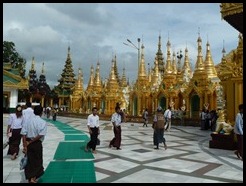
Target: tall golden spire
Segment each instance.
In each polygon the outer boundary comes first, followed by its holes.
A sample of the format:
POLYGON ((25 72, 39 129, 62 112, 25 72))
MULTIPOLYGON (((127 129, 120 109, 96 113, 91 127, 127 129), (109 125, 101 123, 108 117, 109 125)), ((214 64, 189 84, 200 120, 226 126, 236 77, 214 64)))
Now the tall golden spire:
POLYGON ((121 82, 121 86, 123 87, 126 87, 127 85, 127 81, 125 73, 125 68, 124 66, 123 71, 121 82))
POLYGON ((184 74, 185 71, 187 71, 189 75, 190 78, 192 74, 192 71, 189 58, 188 55, 188 51, 187 46, 185 50, 184 64, 182 68, 182 73, 184 74))
POLYGON ((154 67, 153 72, 151 79, 151 86, 154 87, 158 85, 158 80, 160 75, 158 62, 157 59, 156 59, 154 63, 154 67))
MULTIPOLYGON (((208 78, 206 70, 205 72, 205 67, 203 62, 202 47, 202 41, 200 37, 200 32, 197 40, 198 46, 198 54, 196 63, 194 72, 191 80, 189 81, 196 86, 202 87, 205 92, 207 84, 208 78)), ((186 71, 186 77, 188 77, 187 73, 186 71)), ((184 75, 185 77, 185 74, 184 75)))
POLYGON ((209 79, 210 78, 217 77, 217 73, 215 69, 214 63, 211 55, 210 46, 209 42, 207 40, 207 46, 206 44, 207 48, 206 53, 206 58, 204 62, 205 66, 205 69, 207 73, 209 79))
POLYGON ((196 63, 194 73, 201 71, 202 71, 206 70, 204 68, 203 58, 202 51, 202 40, 200 36, 200 32, 197 40, 198 46, 198 54, 196 63))
POLYGON ((88 86, 94 86, 94 68, 92 64, 90 71, 90 77, 89 81, 88 86))
POLYGON ((107 91, 113 93, 113 92, 118 90, 119 88, 119 84, 117 78, 115 74, 115 64, 113 59, 112 62, 111 69, 109 77, 107 84, 107 91))
POLYGON ((145 79, 147 75, 146 74, 145 60, 144 57, 144 46, 142 43, 141 50, 141 56, 139 70, 138 78, 143 79, 144 77, 145 79))
POLYGON ((79 68, 78 73, 78 78, 76 82, 75 89, 78 90, 83 91, 83 77, 82 73, 81 68, 79 68))
POLYGON ((93 65, 91 65, 90 72, 90 76, 87 88, 86 90, 89 95, 93 90, 94 88, 94 69, 93 65))
POLYGON ((95 76, 94 85, 97 86, 101 86, 102 84, 100 74, 100 64, 98 60, 97 65, 95 76))
POLYGON ((113 81, 112 80, 114 81, 115 79, 118 83, 117 75, 116 77, 115 70, 115 62, 112 58, 112 64, 110 74, 109 81, 113 81))
POLYGON ((166 68, 164 74, 171 74, 172 72, 171 55, 171 50, 170 52, 171 46, 171 44, 168 38, 167 47, 167 55, 166 68))
POLYGON ((177 74, 177 69, 176 56, 175 52, 173 50, 173 57, 172 64, 173 74, 177 74))

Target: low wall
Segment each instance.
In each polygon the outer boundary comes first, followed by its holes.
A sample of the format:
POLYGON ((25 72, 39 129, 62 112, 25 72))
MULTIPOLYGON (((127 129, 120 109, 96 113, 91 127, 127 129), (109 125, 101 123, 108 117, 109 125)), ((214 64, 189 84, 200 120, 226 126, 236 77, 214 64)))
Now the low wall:
MULTIPOLYGON (((183 120, 176 118, 172 118, 172 125, 183 126, 191 126, 200 127, 200 121, 199 119, 187 118, 183 118, 183 120)), ((89 114, 74 113, 66 112, 60 112, 59 111, 58 116, 72 117, 84 119, 88 119, 87 118, 89 114)), ((139 123, 142 124, 143 122, 143 120, 141 116, 127 116, 127 122, 139 123)), ((111 115, 109 115, 99 114, 100 120, 110 121, 111 117, 111 115)), ((149 123, 152 123, 153 121, 153 117, 151 116, 150 115, 149 123)))

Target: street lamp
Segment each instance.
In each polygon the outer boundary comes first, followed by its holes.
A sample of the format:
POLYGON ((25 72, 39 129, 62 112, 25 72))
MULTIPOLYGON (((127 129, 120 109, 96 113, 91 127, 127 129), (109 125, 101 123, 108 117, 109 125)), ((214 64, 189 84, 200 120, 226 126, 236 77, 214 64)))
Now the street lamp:
POLYGON ((140 61, 139 63, 140 59, 140 38, 137 39, 138 43, 138 48, 134 43, 133 44, 131 40, 127 39, 127 41, 128 43, 123 42, 123 44, 124 44, 130 47, 134 48, 138 50, 138 67, 139 69, 139 65, 140 61), (131 44, 128 44, 129 43, 131 44))
POLYGON ((181 49, 178 53, 177 51, 178 65, 178 70, 180 73, 181 69, 181 60, 183 56, 182 54, 182 50, 181 49))

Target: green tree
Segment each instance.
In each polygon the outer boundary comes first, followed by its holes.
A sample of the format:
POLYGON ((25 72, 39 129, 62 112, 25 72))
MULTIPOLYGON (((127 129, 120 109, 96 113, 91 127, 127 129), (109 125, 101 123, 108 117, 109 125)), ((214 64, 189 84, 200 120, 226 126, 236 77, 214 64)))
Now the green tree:
POLYGON ((3 41, 3 63, 11 63, 11 67, 19 70, 20 76, 23 78, 25 78, 25 70, 26 60, 17 52, 15 48, 15 44, 13 42, 7 41, 3 41))

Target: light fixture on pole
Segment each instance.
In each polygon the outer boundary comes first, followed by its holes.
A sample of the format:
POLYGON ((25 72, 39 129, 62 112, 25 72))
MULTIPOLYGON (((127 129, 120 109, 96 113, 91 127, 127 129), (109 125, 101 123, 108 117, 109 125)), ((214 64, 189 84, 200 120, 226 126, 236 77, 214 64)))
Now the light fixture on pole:
POLYGON ((127 39, 127 41, 128 43, 124 43, 124 42, 122 43, 130 47, 134 48, 138 50, 138 67, 139 69, 140 57, 140 38, 137 39, 138 43, 138 48, 134 43, 133 44, 131 40, 127 39), (128 44, 129 42, 131 44, 128 44))

